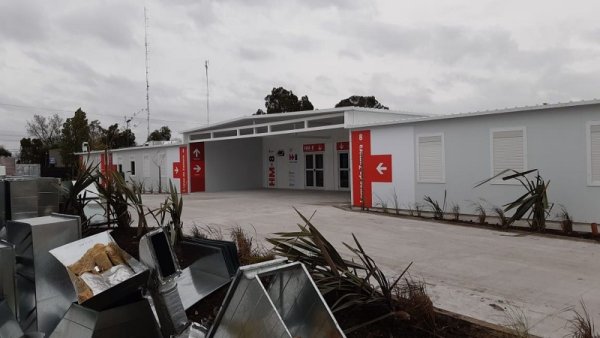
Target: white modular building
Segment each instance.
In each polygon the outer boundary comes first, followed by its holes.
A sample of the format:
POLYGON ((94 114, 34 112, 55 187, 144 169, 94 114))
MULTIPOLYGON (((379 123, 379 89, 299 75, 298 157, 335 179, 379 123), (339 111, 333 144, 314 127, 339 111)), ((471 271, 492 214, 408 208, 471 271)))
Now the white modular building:
MULTIPOLYGON (((352 204, 369 208, 383 205, 407 209, 427 196, 442 203, 445 195, 448 203, 459 205, 463 213, 474 213, 475 203, 501 206, 517 198, 525 192, 518 182, 496 180, 475 188, 478 183, 508 169, 519 171, 538 169, 542 177, 550 183, 548 193, 550 201, 565 207, 578 222, 596 222, 600 220, 600 101, 593 100, 450 115, 426 115, 395 111, 351 107, 245 117, 183 131, 183 144, 119 149, 112 151, 112 164, 130 181, 141 181, 157 190, 158 182, 165 187, 169 179, 174 180, 184 193, 209 192, 252 189, 301 189, 317 191, 347 191, 352 204)), ((97 156, 96 160, 101 161, 101 152, 92 152, 81 156, 97 156)))

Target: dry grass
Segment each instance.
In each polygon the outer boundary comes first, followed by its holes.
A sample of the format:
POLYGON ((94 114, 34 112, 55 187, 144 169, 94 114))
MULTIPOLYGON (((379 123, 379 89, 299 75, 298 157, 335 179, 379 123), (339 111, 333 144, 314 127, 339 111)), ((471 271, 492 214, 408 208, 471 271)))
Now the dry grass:
POLYGON ((275 258, 274 254, 256 242, 255 242, 253 237, 249 235, 246 231, 239 226, 237 226, 230 230, 230 239, 235 242, 238 249, 238 254, 241 265, 246 265, 253 264, 273 259, 275 258))
POLYGON ((580 305, 582 309, 582 312, 577 311, 576 309, 572 309, 574 314, 574 318, 569 321, 568 326, 569 324, 570 333, 569 337, 576 338, 600 338, 600 333, 595 332, 595 328, 594 323, 583 301, 581 301, 580 305))
POLYGON ((194 224, 192 231, 192 237, 197 238, 208 239, 223 240, 224 238, 222 231, 220 227, 208 225, 200 226, 194 224))
POLYGON ((505 311, 505 326, 511 330, 515 337, 522 338, 526 338, 531 337, 530 331, 532 326, 530 324, 527 317, 522 309, 514 306, 508 306, 505 311))

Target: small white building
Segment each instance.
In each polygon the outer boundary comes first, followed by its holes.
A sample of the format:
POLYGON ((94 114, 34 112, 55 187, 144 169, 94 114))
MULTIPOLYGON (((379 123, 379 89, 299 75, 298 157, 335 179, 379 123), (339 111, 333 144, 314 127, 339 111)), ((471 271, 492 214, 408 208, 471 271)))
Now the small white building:
POLYGON ((145 192, 163 192, 168 191, 169 179, 178 187, 180 186, 180 169, 173 164, 180 162, 180 148, 186 149, 184 145, 177 142, 173 142, 169 141, 165 142, 155 141, 142 146, 114 149, 107 152, 103 151, 94 151, 77 153, 87 165, 98 165, 101 172, 106 174, 107 168, 111 167, 122 174, 126 181, 131 182, 142 183, 145 192))

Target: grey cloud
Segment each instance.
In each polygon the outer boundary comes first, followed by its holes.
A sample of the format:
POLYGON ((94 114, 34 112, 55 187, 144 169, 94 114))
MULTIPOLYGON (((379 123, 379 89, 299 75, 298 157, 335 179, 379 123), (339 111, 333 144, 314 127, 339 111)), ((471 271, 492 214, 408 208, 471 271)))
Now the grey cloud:
POLYGON ((134 27, 136 25, 142 29, 144 24, 143 7, 130 5, 124 2, 118 2, 116 3, 104 3, 93 6, 87 6, 73 10, 63 15, 60 20, 63 30, 68 33, 85 37, 90 36, 95 38, 113 47, 120 48, 127 48, 137 46, 141 44, 136 38, 134 27))
POLYGON ((4 38, 20 42, 32 42, 42 40, 46 38, 48 34, 47 18, 44 12, 42 4, 31 1, 5 1, 0 3, 0 36, 4 36, 4 38))
POLYGON ((256 48, 242 47, 238 49, 238 54, 242 60, 249 61, 260 61, 268 59, 273 55, 268 49, 264 48, 256 48))

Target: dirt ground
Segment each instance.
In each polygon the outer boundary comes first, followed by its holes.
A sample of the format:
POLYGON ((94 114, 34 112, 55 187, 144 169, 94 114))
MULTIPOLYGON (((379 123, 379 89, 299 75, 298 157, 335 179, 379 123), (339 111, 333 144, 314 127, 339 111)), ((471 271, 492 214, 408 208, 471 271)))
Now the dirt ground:
MULTIPOLYGON (((349 202, 349 193, 276 190, 278 191, 257 190, 216 193, 200 193, 185 195, 183 218, 187 232, 194 226, 214 225, 225 229, 240 225, 262 239, 277 231, 293 230, 300 219, 292 208, 294 207, 307 216, 314 215, 312 221, 340 251, 345 252, 342 242, 351 242, 351 233, 355 234, 367 252, 392 276, 402 271, 409 262, 414 261, 410 271, 412 276, 426 281, 435 306, 492 323, 503 324, 512 316, 524 313, 532 333, 545 337, 562 337, 567 333, 566 322, 572 314, 565 310, 584 300, 596 323, 600 322, 600 245, 596 242, 480 229, 426 221, 347 211, 337 207, 349 202)), ((144 202, 150 206, 158 206, 164 199, 164 195, 144 195, 144 202)))

